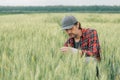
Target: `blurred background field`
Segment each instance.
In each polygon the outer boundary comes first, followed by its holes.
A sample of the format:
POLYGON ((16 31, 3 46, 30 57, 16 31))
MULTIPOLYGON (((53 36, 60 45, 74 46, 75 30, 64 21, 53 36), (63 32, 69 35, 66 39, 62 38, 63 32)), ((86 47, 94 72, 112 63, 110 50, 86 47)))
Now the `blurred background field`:
POLYGON ((0 6, 0 14, 9 14, 13 13, 11 14, 15 13, 13 14, 26 13, 62 13, 66 12, 69 13, 67 12, 73 13, 71 12, 76 13, 74 12, 79 13, 77 12, 86 13, 120 13, 120 5, 112 5, 114 6, 106 5, 91 5, 91 6, 89 5, 85 6, 87 5, 81 6, 76 6, 78 5, 74 6, 70 5, 72 6, 59 5, 55 5, 57 6, 53 5, 51 6, 0 6))
POLYGON ((102 53, 101 52, 102 59, 100 63, 98 64, 100 72, 100 80, 120 80, 120 57, 119 59, 120 51, 120 42, 119 44, 120 38, 120 14, 114 13, 115 14, 111 13, 110 14, 106 13, 100 13, 102 14, 96 13, 38 13, 30 14, 24 13, 26 14, 14 14, 0 15, 0 80, 97 80, 96 76, 95 65, 97 65, 93 63, 87 64, 84 62, 84 58, 81 58, 79 54, 75 55, 67 54, 63 54, 60 52, 60 48, 61 48, 68 37, 65 33, 65 32, 61 30, 61 19, 66 15, 72 15, 74 16, 80 21, 83 28, 93 28, 97 30, 100 42, 102 53))

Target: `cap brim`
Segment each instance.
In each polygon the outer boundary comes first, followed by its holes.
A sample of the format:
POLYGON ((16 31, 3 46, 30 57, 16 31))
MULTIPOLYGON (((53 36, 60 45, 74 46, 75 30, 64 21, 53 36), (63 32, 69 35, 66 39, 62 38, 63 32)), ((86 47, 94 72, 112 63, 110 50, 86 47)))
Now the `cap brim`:
POLYGON ((72 28, 74 25, 69 25, 71 26, 67 26, 62 28, 63 30, 72 28))

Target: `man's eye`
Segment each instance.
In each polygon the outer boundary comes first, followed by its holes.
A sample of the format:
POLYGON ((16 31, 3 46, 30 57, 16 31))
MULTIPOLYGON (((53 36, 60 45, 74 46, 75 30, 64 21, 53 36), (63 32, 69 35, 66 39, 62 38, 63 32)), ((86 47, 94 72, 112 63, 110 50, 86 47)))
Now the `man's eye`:
POLYGON ((65 31, 68 31, 66 28, 65 31))

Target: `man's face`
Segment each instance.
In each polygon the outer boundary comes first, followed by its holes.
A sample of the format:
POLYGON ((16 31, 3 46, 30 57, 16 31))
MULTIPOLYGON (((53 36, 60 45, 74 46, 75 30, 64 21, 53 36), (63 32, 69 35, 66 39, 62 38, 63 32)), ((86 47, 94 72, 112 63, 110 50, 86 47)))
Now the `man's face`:
POLYGON ((76 38, 78 34, 77 35, 78 30, 77 32, 78 28, 74 25, 72 28, 68 29, 65 30, 67 34, 68 34, 70 38, 76 38))

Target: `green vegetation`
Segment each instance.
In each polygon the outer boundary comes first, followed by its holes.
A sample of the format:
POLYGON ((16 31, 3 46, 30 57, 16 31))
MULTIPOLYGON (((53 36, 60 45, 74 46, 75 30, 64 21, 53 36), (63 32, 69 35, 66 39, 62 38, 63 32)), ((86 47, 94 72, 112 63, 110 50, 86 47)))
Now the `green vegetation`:
MULTIPOLYGON (((72 55, 69 53, 64 54, 60 52, 60 49, 63 45, 67 38, 67 35, 61 30, 60 25, 61 20, 64 16, 70 14, 68 13, 41 13, 39 14, 26 14, 4 15, 0 15, 0 80, 97 80, 96 76, 95 66, 96 64, 92 62, 88 64, 84 61, 84 57, 82 58, 81 59, 80 54, 74 54, 72 55)), ((87 13, 72 13, 81 23, 84 28, 92 28, 96 29, 98 33, 101 46, 102 54, 101 52, 102 59, 100 63, 98 64, 100 72, 100 80, 120 80, 120 57, 119 59, 120 51, 120 42, 119 44, 120 38, 119 36, 120 32, 120 17, 119 19, 120 14, 101 14, 91 13, 93 14, 87 13)))
POLYGON ((39 6, 25 6, 27 7, 23 6, 17 7, 18 6, 13 7, 9 6, 1 6, 0 9, 0 13, 34 13, 39 12, 37 13, 52 12, 84 12, 89 13, 87 12, 96 13, 120 13, 120 6, 43 6, 45 7, 39 6))

